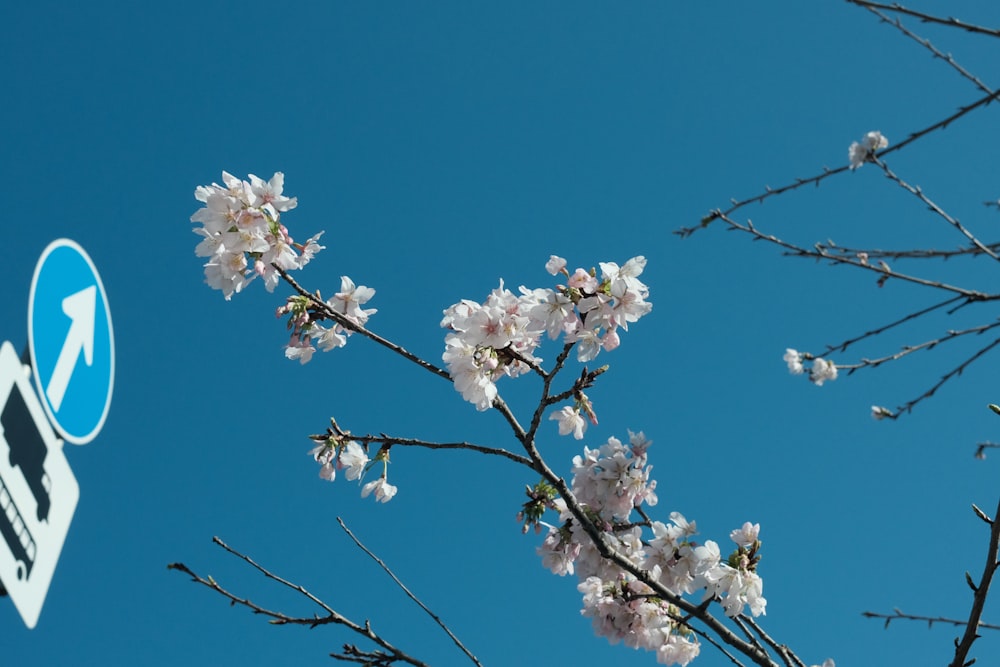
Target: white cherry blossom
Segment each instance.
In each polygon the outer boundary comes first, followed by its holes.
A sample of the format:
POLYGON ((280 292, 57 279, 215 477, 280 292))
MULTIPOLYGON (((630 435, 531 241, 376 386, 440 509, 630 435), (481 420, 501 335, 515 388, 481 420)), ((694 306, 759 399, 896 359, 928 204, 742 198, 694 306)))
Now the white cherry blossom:
POLYGON ((855 170, 860 167, 873 156, 875 152, 889 146, 889 141, 878 131, 870 131, 863 137, 861 142, 853 142, 849 148, 849 164, 851 170, 855 170))
POLYGON ((280 220, 280 214, 295 208, 297 200, 283 195, 283 174, 277 172, 268 182, 251 174, 247 183, 223 171, 224 187, 215 183, 195 188, 195 198, 205 205, 191 216, 191 221, 203 225, 192 230, 202 237, 195 250, 196 256, 209 258, 205 266, 206 284, 222 292, 227 301, 257 276, 262 277, 266 289, 272 292, 280 279, 276 267, 286 271, 302 268, 322 247, 317 242, 318 234, 304 244, 295 244, 280 220))

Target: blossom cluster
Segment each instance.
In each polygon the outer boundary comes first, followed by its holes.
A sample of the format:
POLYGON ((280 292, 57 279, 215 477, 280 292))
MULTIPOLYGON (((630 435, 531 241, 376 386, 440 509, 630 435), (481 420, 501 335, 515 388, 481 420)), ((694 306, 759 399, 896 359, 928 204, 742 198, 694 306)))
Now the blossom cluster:
POLYGON ((366 451, 357 441, 343 438, 319 436, 315 438, 318 444, 308 453, 321 465, 319 475, 323 479, 335 481, 337 470, 343 470, 347 480, 361 480, 366 472, 380 461, 384 466, 380 477, 362 486, 361 497, 367 497, 373 493, 377 502, 388 502, 397 494, 397 487, 387 482, 388 447, 380 449, 374 460, 369 459, 366 451))
POLYGON ((192 231, 203 237, 195 249, 197 256, 206 258, 205 279, 208 286, 222 291, 227 301, 258 276, 262 278, 268 291, 273 291, 280 278, 278 270, 288 271, 301 268, 323 247, 317 243, 322 231, 302 244, 295 243, 280 219, 280 214, 296 207, 298 200, 283 195, 283 174, 277 171, 268 182, 251 174, 248 181, 241 180, 226 172, 222 173, 224 187, 215 183, 195 188, 195 198, 205 205, 191 216, 191 221, 204 225, 192 231))
MULTIPOLYGON (((290 340, 285 349, 285 356, 290 359, 298 359, 302 365, 310 361, 317 345, 325 352, 346 345, 347 337, 351 335, 352 330, 338 322, 328 326, 321 323, 324 319, 329 319, 329 314, 322 311, 312 297, 298 295, 289 297, 284 305, 276 310, 276 317, 289 316, 288 327, 291 332, 290 340)), ((348 276, 341 276, 341 290, 324 303, 330 310, 340 315, 349 322, 359 326, 364 326, 377 309, 365 309, 360 307, 374 297, 375 289, 364 286, 357 286, 348 276)))
POLYGON ((787 348, 783 358, 787 365, 789 372, 794 375, 804 374, 807 370, 803 362, 809 360, 812 364, 809 370, 809 379, 818 386, 822 386, 827 381, 835 381, 838 376, 838 367, 831 361, 805 354, 791 348, 787 348))
POLYGON ((482 304, 465 299, 446 309, 440 325, 450 331, 446 336, 443 359, 458 391, 479 410, 489 409, 497 395, 496 381, 505 376, 516 377, 536 367, 542 360, 533 354, 540 344, 543 333, 553 340, 562 336, 566 344, 577 344, 577 359, 582 362, 592 361, 602 350, 611 351, 620 345, 619 329, 627 331, 629 325, 651 311, 652 305, 646 301, 648 289, 638 278, 647 263, 644 257, 634 257, 620 267, 615 263, 601 263, 601 280, 597 279, 595 270, 578 269, 571 275, 566 269, 566 260, 552 255, 545 267, 551 275, 564 274, 568 279, 566 284, 551 288, 528 289, 522 286, 517 295, 505 288, 502 281, 482 304))
MULTIPOLYGON (((708 539, 702 545, 692 539, 698 527, 677 511, 670 514, 670 523, 645 522, 653 536, 644 537, 642 524, 630 523, 631 512, 642 505, 656 505, 655 480, 651 480, 646 451, 651 443, 642 433, 630 434, 628 445, 613 437, 595 451, 585 447, 583 455, 573 459, 572 491, 586 515, 602 532, 606 543, 646 573, 648 579, 677 597, 703 591, 703 598, 719 601, 728 616, 737 616, 746 609, 755 616, 765 613, 766 603, 756 566, 759 561, 759 524, 746 523, 729 534, 737 549, 724 561, 718 544, 708 539)), ((686 665, 698 655, 701 647, 695 634, 686 626, 679 608, 661 597, 653 586, 601 556, 596 546, 561 498, 546 499, 553 494, 528 492, 532 500, 525 506, 529 521, 540 527, 538 504, 542 502, 560 513, 561 526, 552 526, 538 550, 544 566, 559 575, 576 574, 583 599, 582 615, 591 618, 596 634, 631 647, 655 651, 659 663, 686 665)))
POLYGON ((849 148, 849 161, 850 169, 854 170, 860 167, 873 156, 876 151, 888 147, 889 143, 887 139, 878 131, 871 131, 866 133, 860 142, 852 142, 849 148))

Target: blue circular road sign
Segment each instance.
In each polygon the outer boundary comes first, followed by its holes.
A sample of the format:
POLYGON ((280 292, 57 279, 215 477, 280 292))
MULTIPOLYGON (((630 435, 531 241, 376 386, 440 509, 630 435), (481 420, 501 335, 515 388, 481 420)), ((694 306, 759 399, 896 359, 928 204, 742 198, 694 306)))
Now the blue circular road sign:
POLYGON ((109 306, 102 281, 90 257, 77 243, 66 238, 51 242, 43 252, 36 266, 30 289, 28 320, 29 347, 36 386, 43 406, 55 429, 71 444, 86 444, 93 440, 101 429, 106 419, 112 395, 115 365, 113 332, 109 306))

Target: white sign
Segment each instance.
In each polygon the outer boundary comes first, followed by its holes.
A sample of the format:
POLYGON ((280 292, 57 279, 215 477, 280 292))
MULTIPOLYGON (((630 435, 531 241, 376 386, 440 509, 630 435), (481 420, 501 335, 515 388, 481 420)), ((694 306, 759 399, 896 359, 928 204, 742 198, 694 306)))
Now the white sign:
POLYGON ((92 441, 104 424, 111 402, 115 365, 113 332, 108 302, 101 279, 90 257, 76 242, 66 239, 58 239, 45 248, 37 264, 30 288, 28 320, 29 347, 38 393, 44 409, 54 426, 67 442, 80 445, 92 441))
POLYGON ((62 441, 57 438, 31 385, 31 369, 22 363, 10 342, 0 344, 0 578, 26 625, 32 629, 36 624, 79 499, 79 486, 62 451, 62 441))

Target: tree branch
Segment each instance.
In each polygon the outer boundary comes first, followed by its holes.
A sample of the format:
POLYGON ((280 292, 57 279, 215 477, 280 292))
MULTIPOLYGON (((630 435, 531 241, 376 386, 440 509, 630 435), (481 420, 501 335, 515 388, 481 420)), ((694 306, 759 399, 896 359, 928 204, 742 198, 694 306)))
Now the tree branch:
POLYGON ((908 192, 914 195, 932 211, 951 225, 966 237, 980 252, 1000 261, 1000 256, 990 248, 982 243, 979 239, 966 229, 959 221, 948 214, 924 194, 922 190, 907 183, 889 169, 886 163, 873 155, 871 162, 879 166, 887 177, 908 192))
POLYGON ((951 379, 960 375, 969 365, 995 347, 1000 343, 1000 337, 980 350, 964 361, 955 368, 947 373, 936 383, 928 390, 918 397, 897 408, 896 414, 890 417, 894 419, 904 412, 908 413, 912 411, 913 407, 925 399, 930 397, 942 386, 951 379))
MULTIPOLYGON (((824 168, 822 173, 806 178, 798 178, 793 182, 778 188, 766 187, 764 192, 743 200, 733 200, 727 209, 715 209, 703 217, 698 226, 681 228, 673 232, 684 239, 700 229, 706 227, 714 220, 723 218, 752 203, 762 203, 772 197, 796 190, 807 184, 819 185, 826 178, 850 170, 850 165, 844 165, 835 169, 824 168)), ((905 139, 875 154, 871 157, 881 157, 902 149, 911 143, 935 131, 945 128, 956 120, 976 109, 992 102, 1000 95, 1000 91, 996 91, 974 102, 960 108, 951 115, 911 134, 905 139)))
POLYGON ((950 17, 938 17, 905 7, 897 3, 888 4, 863 0, 845 0, 851 4, 870 9, 880 9, 912 16, 925 23, 933 23, 958 28, 971 33, 976 33, 994 37, 1000 37, 1000 29, 993 29, 969 23, 950 17))
POLYGON ((484 454, 502 457, 530 468, 534 468, 531 460, 523 456, 501 448, 497 448, 466 442, 454 442, 446 443, 391 436, 384 433, 377 436, 373 435, 355 435, 348 431, 343 430, 335 420, 331 417, 331 425, 325 434, 310 435, 309 438, 317 442, 333 437, 340 439, 354 440, 360 443, 367 444, 371 443, 418 447, 435 450, 460 449, 474 451, 484 454))
MULTIPOLYGON (((905 613, 896 607, 893 614, 889 614, 866 611, 861 613, 864 618, 884 619, 884 627, 887 629, 893 620, 923 621, 928 623, 928 628, 932 628, 935 623, 946 625, 959 626, 967 626, 968 620, 953 619, 942 617, 932 617, 905 613)), ((984 623, 979 623, 979 628, 983 629, 1000 630, 1000 625, 984 623)))
POLYGON ((780 655, 789 667, 806 667, 801 659, 793 654, 788 647, 777 642, 772 638, 750 617, 743 616, 739 619, 751 628, 760 638, 780 655))
POLYGON ((580 524, 602 557, 617 565, 634 576, 655 591, 657 595, 703 623, 723 642, 731 646, 761 667, 779 667, 762 648, 740 638, 702 606, 694 604, 682 597, 673 593, 620 553, 606 541, 603 533, 589 518, 564 480, 553 472, 540 455, 533 441, 522 441, 529 455, 535 463, 536 470, 555 488, 566 503, 567 509, 580 524))
POLYGON ((331 308, 325 301, 301 287, 288 273, 276 265, 272 264, 281 277, 301 296, 306 297, 323 316, 337 323, 346 329, 359 334, 400 355, 424 369, 451 382, 452 378, 448 372, 412 353, 400 346, 376 334, 331 308))
POLYGON ((934 57, 944 61, 983 92, 991 95, 993 91, 974 75, 957 63, 951 55, 943 53, 934 46, 928 39, 920 37, 905 27, 898 18, 890 18, 885 14, 873 3, 867 3, 853 2, 863 7, 878 17, 883 22, 893 26, 903 34, 916 42, 930 51, 934 57))
MULTIPOLYGON (((979 637, 978 632, 982 613, 993 577, 998 567, 998 551, 1000 551, 1000 525, 995 518, 991 520, 979 510, 977 514, 990 525, 990 537, 983 572, 977 585, 973 585, 970 575, 966 572, 966 579, 974 593, 969 617, 961 640, 956 640, 955 656, 949 667, 964 667, 969 664, 966 658, 975 640, 979 637)), ((994 517, 1000 516, 1000 503, 999 501, 994 517)))
POLYGON ((364 545, 360 541, 345 524, 341 517, 336 517, 337 522, 356 545, 369 556, 385 571, 401 590, 438 624, 464 654, 478 667, 483 667, 479 661, 454 634, 446 624, 408 589, 388 567, 384 562, 364 545))
MULTIPOLYGON (((240 597, 221 587, 211 576, 202 577, 182 563, 171 563, 167 568, 188 574, 193 581, 207 587, 226 598, 234 605, 244 606, 254 613, 270 617, 270 624, 279 625, 295 624, 312 628, 322 625, 332 624, 341 625, 352 631, 365 637, 389 653, 387 655, 380 652, 367 654, 379 659, 369 664, 390 665, 396 662, 404 662, 415 667, 428 667, 430 666, 397 648, 373 631, 368 621, 362 626, 352 621, 334 610, 301 586, 294 584, 271 572, 257 563, 252 559, 230 547, 219 538, 214 536, 213 542, 250 565, 265 576, 303 595, 322 609, 327 614, 308 617, 293 617, 280 612, 265 608, 245 598, 240 597)), ((357 648, 346 644, 344 657, 333 653, 333 657, 349 659, 351 655, 358 655, 357 648)))
MULTIPOLYGON (((922 350, 930 350, 943 343, 971 334, 978 335, 995 328, 1000 327, 1000 319, 998 321, 988 325, 982 325, 963 330, 950 330, 944 336, 915 345, 904 346, 902 350, 894 354, 875 359, 863 359, 857 364, 838 364, 837 368, 848 370, 849 375, 862 368, 875 368, 885 363, 897 360, 912 353, 922 350)), ((807 358, 815 355, 806 355, 807 358)))
POLYGON ((823 356, 835 352, 846 352, 849 346, 861 341, 867 338, 879 335, 895 327, 918 318, 933 311, 960 301, 967 302, 962 296, 956 296, 921 310, 915 311, 899 319, 871 330, 833 346, 827 344, 827 349, 823 356))
POLYGON ((846 257, 828 252, 823 245, 818 244, 811 250, 782 240, 775 236, 762 233, 749 221, 744 225, 733 220, 728 214, 720 213, 718 218, 727 224, 731 229, 752 235, 755 239, 765 241, 779 246, 796 256, 827 260, 835 264, 841 264, 863 269, 877 274, 881 277, 897 279, 959 295, 973 301, 987 301, 1000 299, 1000 295, 983 293, 979 291, 955 286, 944 283, 897 272, 885 265, 876 266, 856 257, 846 257))

